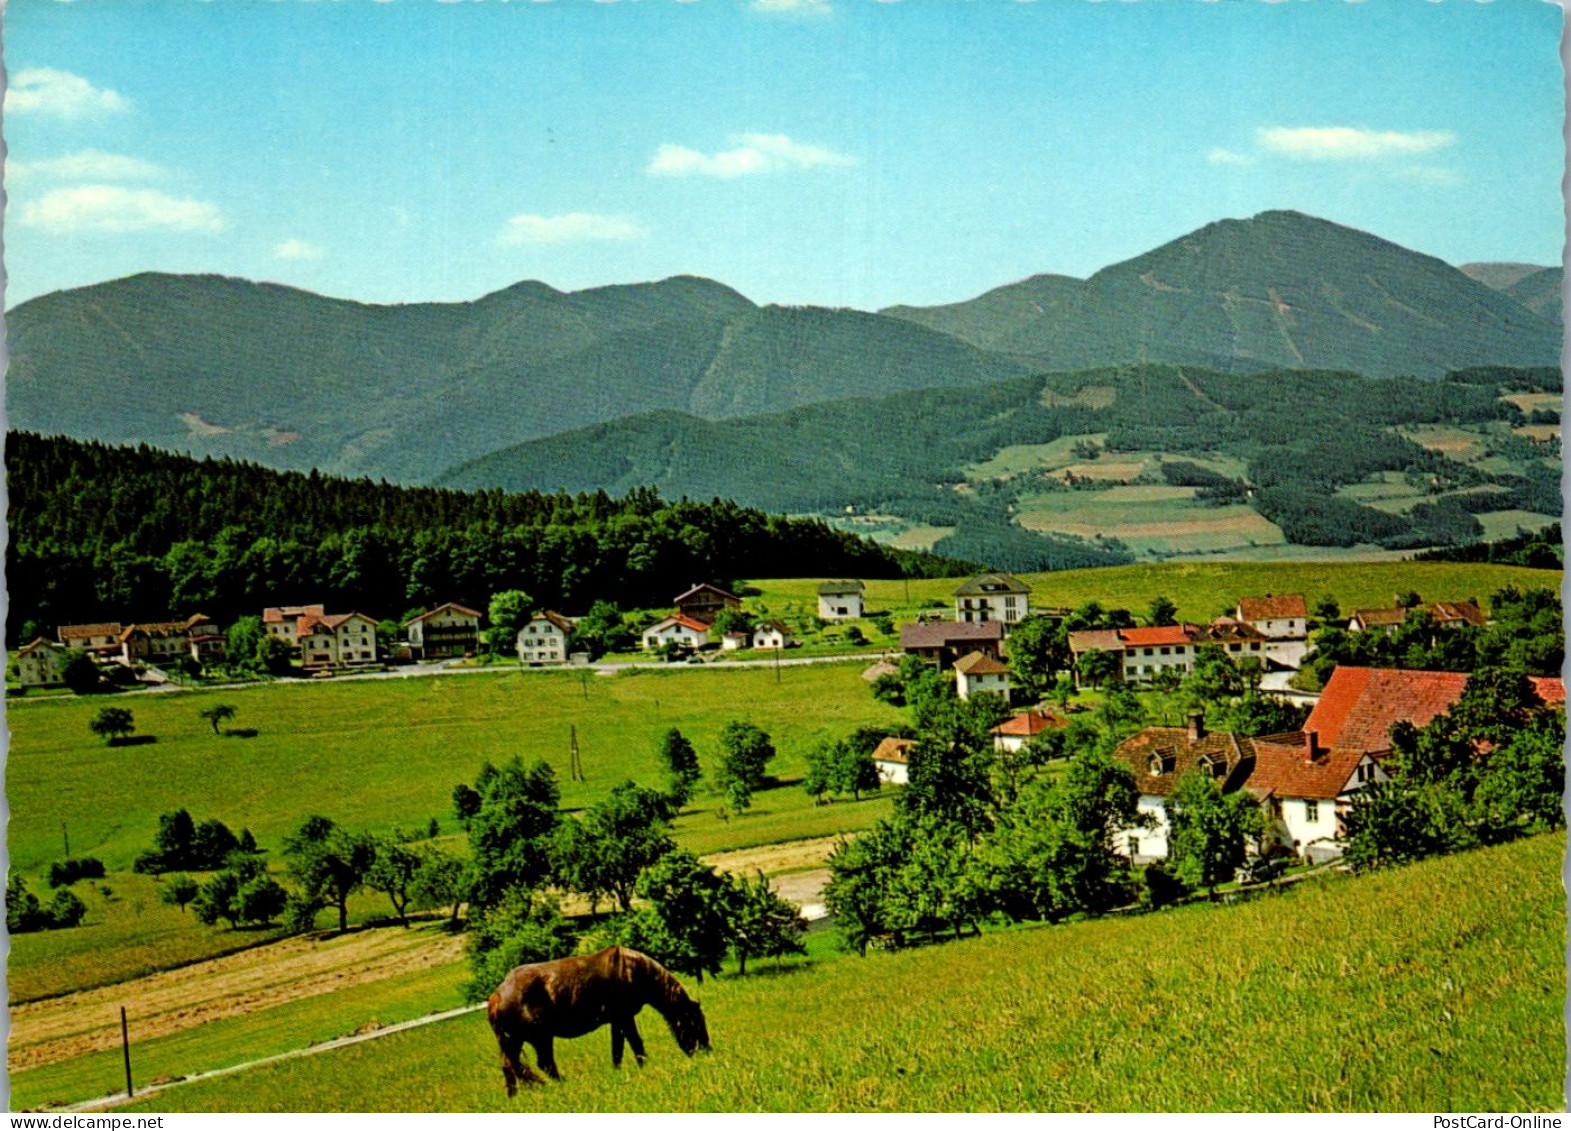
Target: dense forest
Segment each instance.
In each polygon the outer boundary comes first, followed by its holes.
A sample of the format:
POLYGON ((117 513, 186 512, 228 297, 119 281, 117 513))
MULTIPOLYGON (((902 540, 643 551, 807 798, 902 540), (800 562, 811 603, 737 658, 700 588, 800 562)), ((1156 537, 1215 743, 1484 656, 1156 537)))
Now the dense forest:
POLYGON ((127 448, 12 432, 6 445, 10 538, 6 557, 11 609, 6 634, 12 645, 62 623, 164 619, 200 611, 224 623, 268 605, 326 602, 333 611, 357 610, 382 619, 451 599, 484 609, 491 593, 521 587, 543 605, 578 613, 600 598, 631 608, 662 606, 693 583, 765 576, 912 576, 954 574, 964 563, 880 547, 812 520, 783 518, 718 500, 707 503, 662 500, 653 489, 635 489, 618 499, 605 494, 461 492, 275 471, 229 460, 199 461, 145 447, 127 448))

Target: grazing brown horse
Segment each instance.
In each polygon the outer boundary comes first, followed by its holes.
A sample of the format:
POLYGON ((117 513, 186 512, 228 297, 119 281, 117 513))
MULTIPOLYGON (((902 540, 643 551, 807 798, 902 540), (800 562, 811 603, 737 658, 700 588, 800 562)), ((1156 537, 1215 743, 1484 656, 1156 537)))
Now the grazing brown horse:
POLYGON ((703 1011, 669 972, 643 953, 613 946, 592 955, 516 967, 488 999, 488 1018, 499 1043, 508 1095, 515 1095, 517 1082, 536 1083, 543 1081, 520 1057, 523 1043, 534 1048, 541 1072, 561 1080, 554 1058, 553 1039, 579 1037, 609 1023, 612 1027, 612 1064, 620 1067, 624 1043, 629 1044, 640 1067, 646 1058, 644 1048, 634 1016, 647 1004, 663 1016, 679 1046, 689 1055, 710 1045, 703 1011))

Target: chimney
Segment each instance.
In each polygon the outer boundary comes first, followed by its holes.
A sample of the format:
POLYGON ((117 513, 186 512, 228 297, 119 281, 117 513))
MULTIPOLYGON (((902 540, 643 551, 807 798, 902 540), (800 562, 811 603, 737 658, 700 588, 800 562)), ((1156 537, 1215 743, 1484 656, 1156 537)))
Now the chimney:
POLYGON ((1306 761, 1312 762, 1318 758, 1321 752, 1317 732, 1307 730, 1304 734, 1304 744, 1306 761))
POLYGON ((1199 742, 1206 734, 1203 711, 1190 712, 1188 719, 1188 740, 1191 744, 1199 742))

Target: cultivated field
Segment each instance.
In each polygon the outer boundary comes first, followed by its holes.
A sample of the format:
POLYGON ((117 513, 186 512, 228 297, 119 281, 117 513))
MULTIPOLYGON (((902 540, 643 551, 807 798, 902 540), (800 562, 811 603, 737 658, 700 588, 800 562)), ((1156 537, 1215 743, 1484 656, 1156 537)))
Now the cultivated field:
POLYGON ((297 1110, 655 1111, 1072 1110, 1549 1111, 1563 1107, 1565 907, 1559 876, 1565 836, 1553 835, 1361 878, 1330 878, 1236 907, 1211 906, 1002 933, 910 952, 845 958, 704 984, 701 993, 716 1051, 690 1060, 681 1057, 655 1017, 642 1021, 652 1056, 647 1069, 612 1072, 605 1033, 557 1045, 565 1081, 506 1099, 487 1022, 477 1014, 354 1046, 168 1091, 135 1106, 158 1111, 297 1110))
MULTIPOLYGON (((1322 595, 1335 595, 1344 610, 1390 604, 1394 594, 1416 590, 1427 600, 1457 600, 1475 597, 1485 602, 1491 593, 1508 585, 1560 589, 1561 572, 1477 563, 1384 561, 1366 562, 1305 560, 1288 562, 1188 561, 1020 575, 1033 586, 1033 605, 1073 607, 1094 599, 1106 607, 1125 607, 1141 616, 1155 596, 1164 595, 1176 602, 1180 619, 1206 622, 1231 607, 1238 597, 1302 592, 1312 604, 1322 595)), ((952 609, 956 579, 876 580, 866 582, 866 606, 869 611, 890 610, 897 620, 923 610, 952 609)), ((777 609, 793 602, 813 605, 817 581, 793 580, 754 581, 763 595, 748 602, 777 609)))

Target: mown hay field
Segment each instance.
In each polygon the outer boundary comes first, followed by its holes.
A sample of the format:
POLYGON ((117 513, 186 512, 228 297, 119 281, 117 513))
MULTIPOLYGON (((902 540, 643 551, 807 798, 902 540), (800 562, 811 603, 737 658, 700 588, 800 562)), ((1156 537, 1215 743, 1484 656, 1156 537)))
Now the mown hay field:
POLYGON ((659 1111, 1077 1110, 1544 1111, 1563 1107, 1565 906, 1559 873, 1565 838, 1560 833, 1368 876, 1326 878, 1237 906, 1211 905, 1002 933, 910 951, 834 961, 706 983, 701 991, 716 1051, 683 1059, 655 1017, 642 1020, 652 1059, 645 1070, 612 1071, 605 1032, 557 1046, 565 1081, 506 1099, 487 1022, 476 1015, 164 1092, 135 1106, 158 1111, 296 1110, 659 1111))

